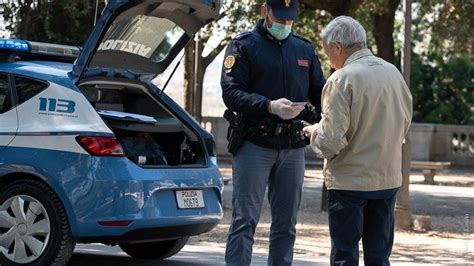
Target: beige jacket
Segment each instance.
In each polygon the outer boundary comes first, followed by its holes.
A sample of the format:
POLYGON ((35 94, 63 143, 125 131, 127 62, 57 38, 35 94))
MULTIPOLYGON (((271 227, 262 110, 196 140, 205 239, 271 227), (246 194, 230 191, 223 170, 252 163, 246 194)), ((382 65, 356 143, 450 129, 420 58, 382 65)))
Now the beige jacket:
POLYGON ((346 61, 343 67, 332 74, 325 85, 322 95, 322 119, 311 137, 311 146, 316 153, 326 158, 323 172, 328 189, 371 191, 400 187, 402 182, 401 173, 401 148, 403 140, 410 126, 412 115, 412 96, 402 76, 397 68, 391 64, 375 56, 367 49, 362 49, 351 55, 346 61))

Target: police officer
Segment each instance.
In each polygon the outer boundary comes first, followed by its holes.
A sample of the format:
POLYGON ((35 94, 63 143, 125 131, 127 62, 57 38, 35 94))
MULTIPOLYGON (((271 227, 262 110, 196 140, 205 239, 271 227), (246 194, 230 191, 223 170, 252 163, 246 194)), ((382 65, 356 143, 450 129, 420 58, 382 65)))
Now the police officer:
POLYGON ((310 110, 306 104, 308 100, 320 113, 320 96, 325 81, 323 77, 319 61, 312 45, 309 41, 291 32, 293 22, 298 20, 297 12, 298 0, 266 0, 261 9, 262 18, 257 24, 254 30, 240 34, 230 43, 226 51, 222 72, 221 86, 224 103, 229 109, 245 118, 245 140, 233 157, 233 210, 232 223, 228 235, 225 259, 227 265, 249 265, 251 261, 253 238, 260 215, 262 203, 267 186, 272 218, 268 265, 291 265, 293 258, 293 249, 296 233, 297 213, 300 203, 304 173, 304 148, 307 143, 301 133, 301 120, 311 116, 310 110))

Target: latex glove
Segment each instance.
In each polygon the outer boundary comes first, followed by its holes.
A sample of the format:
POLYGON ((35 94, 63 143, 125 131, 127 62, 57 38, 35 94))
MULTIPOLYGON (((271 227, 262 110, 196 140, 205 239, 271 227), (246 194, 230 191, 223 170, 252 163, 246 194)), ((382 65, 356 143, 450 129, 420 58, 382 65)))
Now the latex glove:
POLYGON ((297 116, 303 111, 305 107, 300 105, 292 105, 291 101, 285 98, 281 98, 277 100, 275 100, 270 102, 270 113, 274 114, 285 120, 293 119, 297 116))
POLYGON ((317 134, 318 129, 319 125, 317 122, 316 124, 309 126, 304 127, 303 130, 304 133, 307 138, 311 138, 312 134, 315 133, 317 134))

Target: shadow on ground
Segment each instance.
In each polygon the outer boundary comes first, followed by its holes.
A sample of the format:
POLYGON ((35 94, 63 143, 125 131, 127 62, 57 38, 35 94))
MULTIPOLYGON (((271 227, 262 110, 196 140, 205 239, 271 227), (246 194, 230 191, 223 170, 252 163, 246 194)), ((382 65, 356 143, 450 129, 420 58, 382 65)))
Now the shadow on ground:
POLYGON ((392 261, 395 265, 398 262, 412 262, 421 263, 441 265, 469 265, 466 263, 474 261, 474 257, 472 254, 470 255, 466 252, 453 252, 453 250, 447 250, 439 249, 436 251, 436 255, 433 255, 433 248, 425 248, 422 246, 417 246, 415 249, 413 245, 396 244, 398 245, 392 254, 392 261))
POLYGON ((186 266, 191 265, 195 266, 214 265, 223 265, 223 263, 218 263, 223 260, 223 255, 218 252, 183 251, 174 257, 164 260, 144 260, 131 258, 125 254, 117 247, 110 247, 94 244, 96 245, 79 245, 79 248, 76 248, 75 253, 67 265, 70 266, 94 266, 98 265, 105 266, 149 266, 153 265, 172 266, 186 266), (203 258, 203 254, 205 254, 205 258, 203 258))

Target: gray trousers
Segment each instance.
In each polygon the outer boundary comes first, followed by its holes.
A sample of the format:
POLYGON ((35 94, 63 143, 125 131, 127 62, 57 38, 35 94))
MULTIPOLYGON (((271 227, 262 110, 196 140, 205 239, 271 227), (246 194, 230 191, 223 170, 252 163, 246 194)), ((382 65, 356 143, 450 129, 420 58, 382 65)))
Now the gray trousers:
POLYGON ((225 257, 226 265, 237 265, 241 266, 250 265, 252 256, 252 248, 254 241, 254 233, 259 220, 265 191, 268 184, 268 198, 271 208, 272 221, 270 233, 270 241, 268 265, 291 265, 293 258, 293 250, 296 234, 297 213, 300 205, 303 180, 304 176, 304 148, 296 149, 283 149, 283 150, 263 148, 246 141, 233 158, 233 209, 232 222, 228 236, 225 257))

